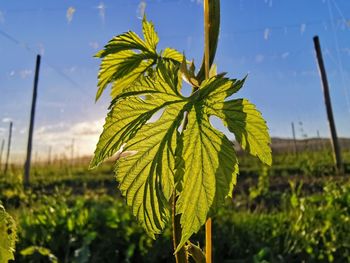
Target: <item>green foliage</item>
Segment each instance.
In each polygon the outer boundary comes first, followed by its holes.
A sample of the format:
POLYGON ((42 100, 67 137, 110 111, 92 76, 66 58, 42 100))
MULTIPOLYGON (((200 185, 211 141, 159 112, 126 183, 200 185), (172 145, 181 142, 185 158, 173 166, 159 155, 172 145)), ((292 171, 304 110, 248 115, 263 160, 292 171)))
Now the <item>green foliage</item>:
POLYGON ((143 22, 143 32, 145 40, 143 40, 135 33, 130 31, 116 37, 109 41, 104 50, 97 53, 96 57, 102 58, 100 69, 98 76, 99 81, 98 84, 99 88, 96 97, 96 101, 100 96, 109 83, 113 83, 111 94, 113 98, 118 95, 121 90, 130 86, 133 82, 149 72, 156 63, 160 60, 174 60, 180 62, 182 61, 182 56, 176 51, 168 48, 162 53, 158 54, 156 50, 159 39, 155 31, 152 23, 147 21, 145 16, 143 22))
POLYGON ((46 248, 42 247, 35 246, 31 246, 21 250, 20 254, 25 257, 26 257, 30 256, 35 257, 36 254, 40 255, 40 256, 37 261, 39 261, 41 256, 46 257, 48 258, 49 262, 56 263, 58 262, 56 256, 52 254, 50 250, 46 248))
POLYGON ((224 74, 215 75, 204 81, 200 79, 194 80, 194 64, 188 69, 186 59, 175 50, 167 49, 163 52, 157 53, 156 48, 159 40, 152 24, 144 18, 143 23, 144 40, 131 31, 113 38, 97 56, 102 59, 99 75, 97 99, 108 84, 112 84, 112 102, 91 166, 95 167, 105 159, 115 154, 117 160, 115 170, 117 180, 121 191, 139 222, 151 237, 161 232, 170 218, 170 208, 171 196, 175 193, 178 199, 176 206, 177 214, 181 214, 182 237, 178 249, 182 247, 194 232, 195 234, 205 222, 210 212, 216 210, 232 193, 238 172, 238 163, 232 143, 222 132, 214 128, 210 122, 210 116, 218 116, 234 135, 243 148, 266 164, 271 165, 270 139, 265 122, 256 107, 245 99, 233 99, 229 98, 240 89, 244 82, 224 77, 224 74), (191 96, 186 97, 181 94, 183 77, 189 79, 190 83, 196 83, 191 96))
POLYGON ((0 263, 6 263, 10 260, 14 259, 15 246, 16 238, 16 226, 11 216, 5 211, 4 207, 0 204, 0 263))
POLYGON ((292 184, 293 193, 291 197, 291 210, 289 214, 290 220, 290 237, 286 244, 287 250, 290 252, 304 254, 313 262, 339 262, 339 258, 343 261, 350 261, 350 184, 339 185, 330 183, 324 187, 322 195, 317 195, 306 198, 300 196, 301 189, 302 185, 296 186, 292 184))
MULTIPOLYGON (((342 182, 336 184, 330 182, 337 179, 322 178, 325 186, 318 194, 306 195, 310 182, 298 183, 291 183, 291 190, 279 188, 283 178, 276 184, 271 180, 270 188, 276 188, 285 195, 286 205, 277 206, 279 199, 275 199, 271 206, 251 212, 238 204, 241 197, 239 191, 235 191, 235 202, 229 202, 232 207, 219 208, 213 218, 214 262, 330 262, 349 262, 350 226, 350 183, 342 182)), ((46 195, 37 191, 31 203, 26 201, 16 210, 11 209, 18 223, 18 240, 15 258, 17 262, 49 262, 49 258, 37 252, 26 256, 21 255, 22 250, 32 247, 48 249, 52 255, 56 255, 58 262, 173 262, 173 255, 170 239, 170 229, 166 226, 165 235, 155 241, 148 237, 145 232, 133 218, 132 213, 123 200, 115 196, 107 196, 96 189, 92 192, 79 192, 69 191, 65 188, 46 195)), ((199 231, 195 239, 203 238, 203 231, 199 231)), ((104 178, 103 174, 92 174, 93 177, 104 178)), ((193 255, 201 251, 191 250, 193 255)), ((109 181, 112 193, 113 183, 109 181)), ((51 184, 44 191, 49 192, 51 184)), ((266 200, 266 196, 261 196, 262 200, 266 200)))
POLYGON ((269 190, 270 183, 269 182, 269 170, 266 165, 261 168, 261 171, 258 178, 258 182, 257 186, 253 186, 249 188, 249 199, 252 200, 260 196, 264 196, 268 194, 269 190))
POLYGON ((34 208, 25 210, 19 214, 19 223, 20 227, 18 248, 16 258, 16 262, 48 262, 48 260, 54 261, 56 256, 59 262, 71 262, 75 263, 92 262, 139 262, 142 257, 146 255, 152 244, 152 240, 144 234, 144 232, 132 218, 130 212, 121 201, 111 197, 105 196, 91 196, 68 198, 73 193, 60 191, 51 196, 42 196, 42 201, 36 204, 34 208))

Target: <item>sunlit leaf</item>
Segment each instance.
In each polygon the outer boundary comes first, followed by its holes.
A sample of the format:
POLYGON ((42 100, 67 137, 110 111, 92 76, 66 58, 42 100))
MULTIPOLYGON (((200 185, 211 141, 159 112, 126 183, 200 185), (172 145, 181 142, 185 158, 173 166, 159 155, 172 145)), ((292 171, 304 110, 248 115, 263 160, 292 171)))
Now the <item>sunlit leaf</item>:
MULTIPOLYGON (((191 235, 197 232, 207 219, 209 214, 224 203, 225 199, 231 197, 237 179, 238 169, 238 162, 232 143, 223 133, 212 126, 209 117, 213 115, 220 118, 244 148, 267 164, 271 164, 270 140, 266 124, 260 113, 253 104, 244 99, 232 100, 231 96, 241 88, 245 80, 234 80, 224 77, 225 73, 217 75, 215 66, 212 67, 211 76, 208 80, 196 79, 194 62, 189 63, 182 54, 175 50, 168 48, 159 54, 155 52, 159 40, 152 24, 144 18, 143 23, 144 41, 135 34, 130 32, 107 45, 105 50, 98 54, 102 58, 101 69, 99 76, 99 93, 109 84, 112 83, 112 103, 91 164, 92 168, 107 158, 115 155, 116 162, 115 171, 119 187, 134 215, 150 236, 160 233, 169 220, 171 196, 175 194, 177 199, 176 212, 180 217, 182 236, 177 251, 187 242, 191 235), (182 79, 186 79, 193 87, 193 93, 188 98, 181 95, 182 79)), ((218 40, 213 38, 213 46, 218 40)))
POLYGON ((183 55, 181 53, 174 49, 170 48, 165 48, 163 52, 161 53, 161 57, 165 59, 171 59, 176 61, 180 63, 181 63, 183 59, 183 55))
POLYGON ((181 248, 194 232, 195 234, 206 221, 208 213, 215 201, 215 206, 223 202, 225 198, 231 195, 238 171, 237 161, 232 143, 220 132, 212 127, 209 121, 208 116, 201 104, 193 106, 188 115, 188 124, 184 133, 182 158, 184 159, 183 189, 179 196, 177 204, 177 213, 181 214, 182 238, 178 247, 181 248))
POLYGON ((167 107, 161 117, 154 123, 147 124, 142 127, 134 138, 128 141, 126 145, 126 150, 138 152, 130 157, 120 159, 117 163, 115 171, 120 190, 126 197, 127 202, 132 208, 133 213, 151 236, 161 232, 169 218, 169 200, 173 192, 174 186, 175 154, 177 131, 183 116, 182 108, 185 102, 173 104, 167 107))
POLYGON ((15 245, 16 239, 16 226, 14 221, 11 216, 7 213, 2 205, 0 205, 0 263, 6 263, 10 260, 14 260, 15 245))
POLYGON ((142 76, 147 75, 148 70, 154 66, 158 60, 162 60, 162 59, 181 62, 182 56, 179 52, 173 49, 165 49, 163 54, 159 55, 156 50, 159 39, 152 23, 146 20, 144 16, 143 23, 143 28, 144 40, 139 37, 136 33, 130 31, 115 37, 105 46, 103 50, 99 51, 95 56, 102 59, 98 76, 98 90, 96 96, 97 101, 105 89, 110 84, 112 84, 111 95, 114 99, 124 88, 128 88, 131 84, 142 76))
POLYGON ((159 41, 159 39, 157 34, 155 31, 153 23, 146 20, 146 16, 144 16, 143 21, 143 32, 146 43, 150 49, 154 50, 155 53, 156 51, 157 45, 159 41))
POLYGON ((265 120, 263 119, 261 114, 252 103, 245 99, 238 99, 229 101, 216 103, 211 105, 212 113, 222 119, 224 123, 235 136, 240 145, 251 154, 258 157, 263 162, 266 164, 271 165, 272 161, 270 143, 270 138, 265 120))

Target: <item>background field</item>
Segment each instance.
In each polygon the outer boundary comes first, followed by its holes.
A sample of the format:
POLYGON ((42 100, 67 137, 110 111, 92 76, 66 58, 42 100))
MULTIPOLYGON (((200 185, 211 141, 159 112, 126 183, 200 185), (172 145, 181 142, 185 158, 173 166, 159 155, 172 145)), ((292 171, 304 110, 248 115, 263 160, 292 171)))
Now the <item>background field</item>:
MULTIPOLYGON (((290 140, 273 139, 273 149, 279 149, 274 155, 274 165, 270 168, 259 165, 257 160, 239 152, 241 170, 232 200, 228 200, 225 208, 220 210, 214 218, 214 262, 346 262, 350 260, 350 185, 349 180, 350 152, 345 143, 343 149, 346 175, 335 175, 332 156, 326 140, 297 141, 300 147, 297 154, 293 153, 294 148, 289 146, 290 140)), ((16 262, 61 262, 173 262, 170 229, 155 241, 149 238, 135 220, 119 193, 113 174, 113 162, 107 162, 95 170, 87 170, 89 158, 70 160, 57 160, 53 163, 36 163, 32 169, 31 188, 24 191, 22 185, 22 168, 13 165, 7 174, 1 174, 0 187, 0 199, 8 210, 15 218, 19 229, 16 253, 16 262)), ((203 242, 203 232, 199 232, 191 242, 203 242)))

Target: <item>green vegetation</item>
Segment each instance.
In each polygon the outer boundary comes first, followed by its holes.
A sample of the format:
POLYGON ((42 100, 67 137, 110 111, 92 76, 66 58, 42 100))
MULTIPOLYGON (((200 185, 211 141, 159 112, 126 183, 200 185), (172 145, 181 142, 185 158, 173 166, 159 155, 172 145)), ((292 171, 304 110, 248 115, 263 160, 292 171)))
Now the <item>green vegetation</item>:
MULTIPOLYGON (((166 228, 163 236, 156 240, 151 239, 134 219, 132 212, 117 192, 111 163, 107 163, 92 171, 87 170, 87 162, 72 167, 68 164, 62 167, 55 165, 44 167, 34 166, 35 173, 32 178, 33 189, 23 192, 21 181, 22 171, 15 169, 5 177, 0 173, 0 197, 9 214, 14 218, 18 229, 18 234, 15 257, 17 262, 84 262, 173 262, 170 228, 166 228), (62 170, 68 171, 66 175, 62 170)), ((213 258, 214 262, 344 262, 350 261, 350 183, 347 177, 326 175, 316 176, 301 173, 297 174, 291 173, 292 169, 285 169, 282 176, 273 172, 273 168, 264 168, 260 166, 253 169, 242 168, 239 182, 234 192, 234 198, 225 205, 213 218, 213 258)), ((304 153, 298 158, 323 158, 323 153, 304 153)), ((289 154, 281 154, 275 159, 292 160, 297 158, 289 154)), ((201 240, 205 236, 202 229, 193 239, 201 240)), ((240 156, 241 163, 248 163, 250 156, 240 156)))
MULTIPOLYGON (((0 173, 0 198, 9 213, 15 220, 18 230, 15 258, 17 262, 85 262, 173 262, 171 235, 171 230, 166 227, 164 235, 156 240, 151 239, 133 217, 132 212, 115 189, 117 184, 113 175, 113 168, 111 163, 104 164, 95 170, 89 171, 85 162, 73 167, 69 164, 45 166, 34 166, 35 173, 32 178, 32 189, 24 192, 21 186, 22 170, 14 167, 6 177, 0 173)), ((341 176, 293 173, 293 171, 302 171, 301 167, 295 170, 287 168, 303 164, 296 161, 297 157, 290 154, 278 154, 275 160, 291 160, 285 164, 286 170, 275 174, 273 166, 269 168, 243 166, 232 201, 227 201, 225 206, 217 211, 213 219, 213 262, 348 262, 350 253, 350 185, 347 176, 341 176)), ((306 158, 326 159, 323 152, 306 153, 297 158, 306 158)), ((200 230, 192 239, 204 242, 204 231, 200 230)), ((241 163, 249 163, 250 157, 240 156, 241 163)))
POLYGON ((0 202, 0 263, 4 263, 8 262, 8 260, 14 259, 15 244, 16 238, 16 227, 14 222, 11 216, 5 211, 4 207, 3 207, 0 202))

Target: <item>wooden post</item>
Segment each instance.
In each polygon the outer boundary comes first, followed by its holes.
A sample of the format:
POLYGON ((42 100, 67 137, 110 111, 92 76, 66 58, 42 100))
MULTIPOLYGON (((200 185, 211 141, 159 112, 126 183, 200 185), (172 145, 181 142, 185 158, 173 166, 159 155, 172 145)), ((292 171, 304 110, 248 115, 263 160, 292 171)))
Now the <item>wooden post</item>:
POLYGON ((34 82, 33 93, 31 110, 30 121, 28 139, 27 149, 27 153, 24 170, 24 187, 25 187, 29 186, 30 182, 30 172, 31 158, 32 146, 33 132, 34 126, 35 112, 37 95, 37 91, 39 75, 40 64, 41 60, 41 56, 37 54, 36 60, 36 64, 34 82))
POLYGON ((4 148, 5 143, 5 139, 2 139, 2 141, 0 151, 0 169, 1 171, 2 163, 2 156, 4 148))
POLYGON ((13 125, 12 120, 9 125, 9 130, 8 145, 7 150, 6 161, 5 165, 4 174, 7 174, 8 167, 9 163, 10 151, 11 147, 12 131, 12 129, 13 125))
POLYGON ((296 136, 294 122, 291 123, 292 131, 294 146, 294 151, 295 155, 298 155, 297 145, 296 136))
POLYGON ((318 36, 315 36, 313 39, 317 58, 320 75, 322 83, 325 103, 328 120, 331 133, 331 140, 337 171, 341 173, 343 169, 342 161, 341 157, 341 153, 338 140, 333 114, 330 96, 328 82, 325 68, 322 55, 320 44, 318 36))

